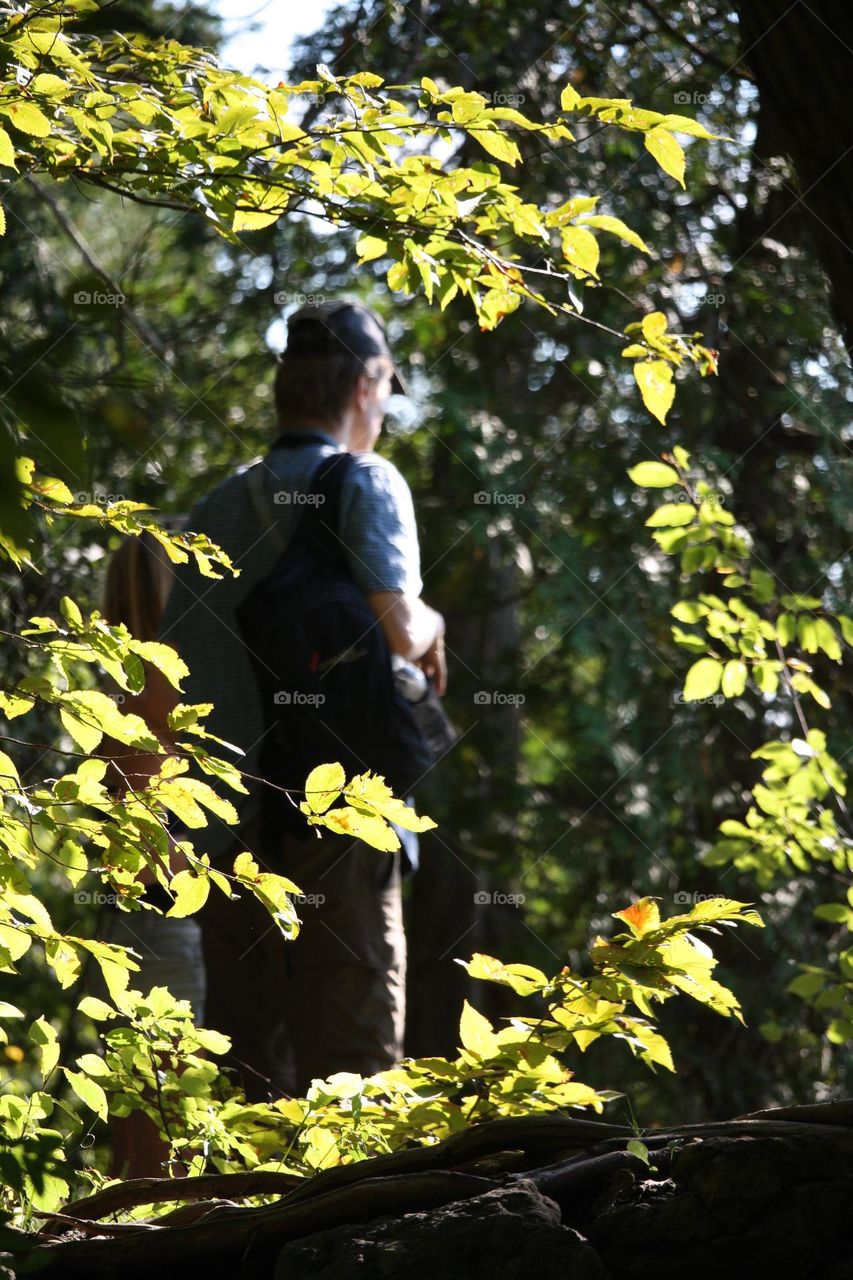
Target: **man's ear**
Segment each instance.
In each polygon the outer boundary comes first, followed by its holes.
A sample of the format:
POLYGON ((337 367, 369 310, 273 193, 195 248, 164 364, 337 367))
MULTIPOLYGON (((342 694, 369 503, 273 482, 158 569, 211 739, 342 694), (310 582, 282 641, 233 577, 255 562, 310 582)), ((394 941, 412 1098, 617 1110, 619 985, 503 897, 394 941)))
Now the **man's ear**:
POLYGON ((365 374, 359 376, 356 382, 352 402, 354 407, 358 410, 362 410, 367 405, 370 395, 371 379, 365 374))

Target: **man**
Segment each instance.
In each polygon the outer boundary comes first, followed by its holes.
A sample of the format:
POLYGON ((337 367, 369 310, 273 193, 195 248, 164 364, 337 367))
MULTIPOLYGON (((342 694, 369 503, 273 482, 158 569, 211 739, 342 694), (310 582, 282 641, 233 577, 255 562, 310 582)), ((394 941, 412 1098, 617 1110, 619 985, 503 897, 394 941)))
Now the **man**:
MULTIPOLYGON (((370 1075, 402 1056, 405 982, 405 948, 400 897, 401 859, 330 833, 299 838, 282 832, 271 849, 261 842, 259 756, 265 726, 252 668, 235 614, 248 592, 268 574, 280 551, 260 519, 243 468, 207 495, 192 512, 187 527, 206 534, 229 554, 241 574, 208 584, 188 568, 178 571, 158 637, 179 650, 190 668, 184 700, 215 704, 207 728, 246 753, 239 763, 250 791, 240 806, 240 832, 218 821, 194 835, 195 847, 227 870, 237 852, 248 848, 260 865, 280 870, 296 882, 306 896, 301 936, 289 944, 252 896, 231 903, 215 891, 201 914, 207 972, 207 1024, 229 1034, 248 1100, 264 1099, 271 1092, 304 1092, 311 1080, 343 1069, 370 1075)), ((419 664, 443 694, 446 680, 441 616, 422 602, 417 531, 409 487, 392 463, 374 453, 389 394, 402 389, 379 317, 357 301, 338 300, 301 309, 288 320, 288 343, 276 373, 275 398, 279 431, 306 434, 299 447, 272 447, 261 466, 264 494, 284 546, 292 536, 317 466, 336 449, 359 455, 342 489, 339 530, 352 576, 379 620, 391 651, 419 664)))

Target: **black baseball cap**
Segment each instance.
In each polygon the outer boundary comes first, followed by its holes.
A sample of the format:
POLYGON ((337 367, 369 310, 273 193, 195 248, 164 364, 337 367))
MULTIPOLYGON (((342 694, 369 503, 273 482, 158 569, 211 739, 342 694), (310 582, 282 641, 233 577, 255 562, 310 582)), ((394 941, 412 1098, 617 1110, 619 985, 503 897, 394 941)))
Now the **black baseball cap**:
POLYGON ((286 354, 301 355, 333 355, 344 349, 361 358, 385 356, 392 364, 392 390, 394 394, 408 395, 408 390, 394 363, 388 343, 384 322, 375 312, 359 301, 348 299, 331 299, 304 306, 287 318, 288 338, 286 354))

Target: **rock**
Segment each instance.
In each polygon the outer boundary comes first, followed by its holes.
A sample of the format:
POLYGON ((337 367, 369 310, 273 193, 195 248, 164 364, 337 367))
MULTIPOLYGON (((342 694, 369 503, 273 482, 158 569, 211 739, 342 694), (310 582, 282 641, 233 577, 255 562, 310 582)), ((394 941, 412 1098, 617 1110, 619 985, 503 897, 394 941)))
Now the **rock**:
POLYGON ((843 1227, 853 1205, 853 1165, 847 1152, 823 1132, 819 1136, 792 1132, 789 1137, 732 1137, 695 1140, 671 1156, 666 1183, 639 1182, 630 1193, 612 1196, 610 1205, 599 1202, 592 1220, 580 1226, 612 1273, 635 1280, 672 1280, 689 1275, 691 1280, 754 1279, 758 1273, 801 1280, 853 1280, 853 1235, 843 1227))
POLYGON ((541 1194, 531 1182, 523 1181, 435 1210, 382 1219, 363 1228, 339 1227, 287 1245, 279 1253, 274 1275, 277 1280, 384 1280, 528 1280, 535 1267, 536 1280, 609 1280, 609 1274, 587 1242, 575 1230, 562 1226, 559 1206, 541 1194))

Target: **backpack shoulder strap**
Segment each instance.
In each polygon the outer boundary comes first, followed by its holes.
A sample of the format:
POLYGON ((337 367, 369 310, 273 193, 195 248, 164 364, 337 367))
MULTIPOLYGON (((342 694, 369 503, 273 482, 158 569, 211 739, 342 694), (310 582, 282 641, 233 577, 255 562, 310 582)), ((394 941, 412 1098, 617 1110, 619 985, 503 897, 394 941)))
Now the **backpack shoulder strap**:
POLYGON ((309 503, 302 512, 290 542, 286 544, 264 485, 263 472, 264 458, 258 461, 247 470, 246 477, 249 495, 258 522, 279 552, 298 543, 308 544, 328 561, 344 563, 344 550, 340 535, 340 505, 343 486, 354 465, 353 455, 342 450, 322 459, 311 479, 310 496, 322 498, 322 502, 309 503))
POLYGON ((264 458, 260 460, 250 467, 247 473, 247 484, 249 494, 255 514, 261 526, 278 551, 283 551, 285 544, 278 523, 270 506, 264 487, 262 469, 264 465, 264 458))
POLYGON ((302 536, 309 541, 313 549, 330 562, 346 568, 345 548, 340 535, 341 494, 347 478, 352 474, 355 464, 354 455, 344 451, 332 455, 321 463, 313 477, 311 491, 312 495, 323 498, 323 502, 315 504, 305 512, 298 526, 296 537, 302 536))

